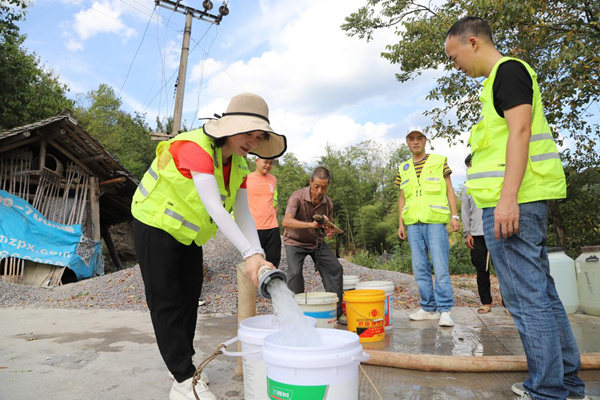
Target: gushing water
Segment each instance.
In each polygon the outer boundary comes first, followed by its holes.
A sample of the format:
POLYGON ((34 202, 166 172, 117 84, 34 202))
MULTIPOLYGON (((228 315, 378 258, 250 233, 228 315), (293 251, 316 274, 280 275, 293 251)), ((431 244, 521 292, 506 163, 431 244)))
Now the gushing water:
POLYGON ((273 317, 273 324, 280 332, 279 336, 280 344, 288 346, 305 347, 317 347, 322 345, 321 339, 316 330, 305 316, 294 298, 294 295, 283 280, 276 279, 269 283, 268 290, 271 297, 274 310, 273 317))

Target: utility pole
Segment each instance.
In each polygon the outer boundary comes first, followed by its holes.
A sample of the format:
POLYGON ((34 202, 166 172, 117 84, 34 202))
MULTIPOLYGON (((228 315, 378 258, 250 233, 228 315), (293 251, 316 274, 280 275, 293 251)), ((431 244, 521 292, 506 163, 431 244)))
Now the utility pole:
POLYGON ((193 14, 190 12, 186 12, 186 16, 183 40, 180 59, 180 63, 176 89, 176 93, 173 117, 173 123, 171 135, 176 136, 179 132, 181 124, 184 95, 188 56, 193 14))
POLYGON ((165 138, 159 138, 162 140, 174 137, 178 134, 181 125, 184 94, 190 38, 193 18, 195 18, 219 25, 223 17, 229 14, 229 10, 227 6, 227 0, 218 9, 219 15, 210 14, 209 11, 213 8, 213 4, 211 0, 202 1, 203 11, 184 5, 181 0, 172 1, 170 0, 155 0, 155 5, 163 7, 186 15, 184 33, 180 61, 179 73, 176 88, 176 95, 173 116, 173 123, 171 135, 153 135, 156 136, 165 136, 165 138))

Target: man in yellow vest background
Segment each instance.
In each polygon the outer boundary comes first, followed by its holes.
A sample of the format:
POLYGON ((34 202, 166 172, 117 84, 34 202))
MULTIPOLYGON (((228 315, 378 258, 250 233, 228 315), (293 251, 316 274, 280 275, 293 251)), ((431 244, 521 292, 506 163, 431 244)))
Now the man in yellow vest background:
POLYGON ((483 209, 484 237, 500 282, 504 303, 513 316, 524 348, 528 364, 529 378, 511 387, 523 399, 586 399, 584 384, 578 376, 578 371, 581 367, 579 351, 564 308, 557 294, 554 282, 550 274, 546 243, 547 200, 565 198, 566 184, 561 162, 550 128, 545 118, 536 74, 528 64, 520 60, 503 56, 494 45, 490 26, 482 18, 464 17, 452 26, 446 35, 445 52, 458 70, 473 78, 485 77, 480 97, 482 108, 480 120, 472 129, 469 141, 473 157, 466 184, 478 207, 483 209))
POLYGON ((439 319, 439 325, 448 327, 455 326, 450 311, 454 304, 454 300, 449 271, 449 243, 446 225, 449 221, 454 232, 459 230, 459 217, 457 211, 457 203, 450 177, 452 172, 448 166, 446 157, 425 153, 426 137, 420 129, 410 129, 405 139, 413 157, 400 165, 395 182, 401 189, 399 200, 399 225, 398 236, 403 240, 408 240, 412 255, 412 267, 414 276, 418 286, 421 299, 421 309, 409 315, 410 320, 439 319), (431 272, 432 263, 435 276, 435 286, 431 272))

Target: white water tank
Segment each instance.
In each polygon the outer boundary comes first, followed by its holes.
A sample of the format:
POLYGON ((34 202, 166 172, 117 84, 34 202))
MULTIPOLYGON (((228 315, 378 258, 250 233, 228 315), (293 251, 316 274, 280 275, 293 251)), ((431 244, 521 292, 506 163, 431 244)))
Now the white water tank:
POLYGON ((581 247, 582 254, 576 260, 576 266, 579 294, 580 305, 586 313, 591 315, 600 316, 600 246, 581 247))
POLYGON ((579 304, 579 300, 577 280, 574 260, 565 254, 564 248, 548 248, 548 255, 550 267, 550 274, 554 279, 556 289, 566 311, 568 315, 576 312, 579 304))

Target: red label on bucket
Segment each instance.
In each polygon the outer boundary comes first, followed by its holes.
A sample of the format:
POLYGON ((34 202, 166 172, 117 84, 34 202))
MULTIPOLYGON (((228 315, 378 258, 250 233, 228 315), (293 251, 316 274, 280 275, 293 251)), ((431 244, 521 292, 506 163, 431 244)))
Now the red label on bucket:
POLYGON ((360 338, 372 338, 378 335, 380 335, 384 333, 385 329, 383 325, 381 326, 377 326, 366 328, 357 327, 356 332, 360 338))

